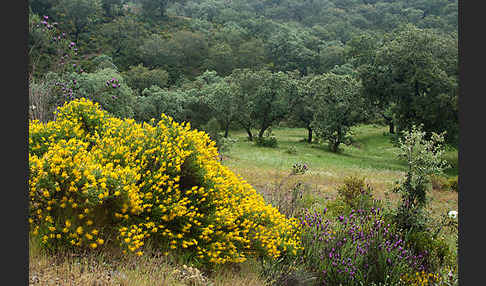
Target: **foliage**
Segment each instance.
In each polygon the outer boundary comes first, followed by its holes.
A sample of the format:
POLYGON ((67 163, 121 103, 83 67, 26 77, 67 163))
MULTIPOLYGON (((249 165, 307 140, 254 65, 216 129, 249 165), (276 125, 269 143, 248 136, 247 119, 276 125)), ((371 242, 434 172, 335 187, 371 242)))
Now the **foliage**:
POLYGON ((107 55, 103 54, 98 56, 97 56, 90 62, 95 66, 95 70, 100 70, 108 68, 118 71, 118 69, 114 63, 113 62, 113 58, 107 55))
POLYGON ((405 229, 412 229, 423 230, 426 218, 423 211, 427 204, 427 192, 430 187, 430 176, 436 174, 441 174, 447 165, 446 161, 442 159, 444 152, 443 146, 444 138, 444 134, 432 133, 430 139, 425 138, 426 133, 419 127, 413 126, 411 130, 407 132, 403 132, 403 138, 399 138, 399 151, 398 156, 406 160, 408 167, 406 177, 396 184, 393 190, 401 195, 401 203, 397 210, 397 219, 400 226, 405 229))
POLYGON ((165 17, 167 6, 170 2, 173 2, 170 0, 140 0, 139 3, 141 3, 141 7, 143 15, 150 18, 158 18, 165 17))
POLYGON ((458 121, 457 104, 458 96, 457 73, 458 69, 457 46, 457 39, 453 34, 445 35, 433 31, 421 29, 408 25, 388 35, 385 39, 383 45, 377 48, 372 64, 364 66, 361 71, 361 77, 364 88, 364 92, 371 102, 382 109, 393 103, 392 113, 400 130, 407 130, 413 125, 423 124, 427 132, 440 132, 447 131, 447 141, 457 143, 458 121))
POLYGON ((365 179, 357 177, 350 176, 345 178, 343 184, 337 188, 338 195, 342 201, 346 203, 350 208, 355 209, 370 209, 373 205, 373 190, 371 186, 365 183, 365 179))
POLYGON ((406 236, 406 240, 410 248, 414 250, 415 253, 424 253, 424 261, 423 263, 425 271, 430 272, 434 272, 438 271, 440 267, 446 264, 446 260, 451 254, 448 244, 444 240, 440 239, 434 238, 433 234, 427 231, 412 231, 406 236))
POLYGON ((255 145, 257 146, 264 147, 275 148, 278 146, 278 142, 276 137, 272 134, 271 130, 267 130, 267 132, 265 132, 265 135, 261 137, 257 137, 255 141, 255 145))
POLYGON ((72 81, 75 83, 74 92, 74 98, 80 98, 85 97, 100 104, 105 110, 118 117, 127 118, 132 118, 134 114, 133 108, 135 100, 134 94, 132 90, 126 83, 123 77, 116 70, 108 68, 104 68, 93 73, 71 74, 72 81))
POLYGON ((77 60, 78 50, 74 42, 69 40, 65 32, 59 29, 57 22, 52 22, 52 19, 47 16, 43 16, 42 19, 37 14, 29 13, 29 39, 28 43, 29 73, 29 77, 40 77, 49 71, 58 73, 60 74, 77 70, 73 64, 77 60))
POLYGON ((169 91, 156 86, 151 86, 151 87, 143 90, 141 96, 136 96, 135 99, 134 114, 135 112, 134 119, 140 122, 148 122, 153 119, 157 122, 161 119, 161 114, 165 114, 172 117, 177 121, 182 121, 186 119, 186 111, 185 106, 187 102, 187 96, 185 93, 176 91, 169 91))
POLYGON ((202 92, 204 102, 208 105, 211 110, 213 115, 217 119, 224 131, 224 137, 227 138, 229 134, 229 130, 232 124, 235 123, 239 108, 237 99, 241 91, 240 86, 229 78, 224 78, 224 80, 219 80, 213 83, 204 86, 202 92))
POLYGON ((161 69, 153 69, 151 70, 145 67, 141 63, 140 65, 130 67, 130 69, 122 74, 126 80, 128 85, 135 90, 141 95, 144 89, 149 88, 153 86, 157 86, 162 88, 166 87, 169 79, 169 75, 165 70, 161 69))
POLYGON ((129 15, 117 17, 114 20, 103 24, 97 29, 97 37, 102 47, 106 54, 111 56, 116 66, 120 68, 120 70, 126 70, 131 66, 135 66, 141 63, 141 57, 138 52, 138 48, 140 44, 149 34, 146 27, 133 16, 129 15))
POLYGON ((451 191, 453 191, 458 192, 459 190, 458 180, 458 176, 454 176, 456 177, 451 178, 448 180, 448 184, 449 186, 451 191))
POLYGON ((140 124, 131 119, 119 119, 110 115, 96 104, 84 99, 79 99, 68 103, 58 110, 56 120, 43 124, 35 120, 29 123, 29 220, 31 233, 40 237, 43 246, 57 249, 70 246, 79 249, 95 249, 107 245, 120 246, 125 250, 142 255, 143 247, 149 242, 163 251, 176 251, 189 253, 191 258, 204 264, 219 264, 229 262, 242 262, 250 255, 259 255, 277 258, 284 253, 294 255, 300 250, 299 230, 295 220, 286 218, 274 208, 266 204, 261 196, 248 184, 243 181, 216 160, 217 152, 206 133, 190 129, 189 125, 176 123, 169 117, 164 117, 156 124, 140 124))
POLYGON ((332 152, 339 152, 339 144, 350 144, 349 132, 351 127, 360 121, 362 104, 358 95, 359 82, 347 75, 338 75, 328 73, 313 78, 309 84, 314 96, 315 115, 311 126, 316 132, 317 136, 321 139, 329 142, 329 147, 332 152))
POLYGON ((222 147, 222 139, 223 137, 220 132, 221 132, 221 127, 219 123, 216 119, 217 118, 211 118, 205 125, 201 126, 201 129, 206 132, 209 136, 211 140, 215 142, 215 145, 218 150, 222 147))
POLYGON ((369 285, 383 283, 390 285, 397 285, 402 275, 414 273, 423 269, 422 260, 422 255, 415 255, 411 249, 407 248, 399 229, 392 225, 386 223, 382 208, 372 208, 368 210, 353 210, 349 215, 334 217, 330 219, 325 219, 326 209, 322 212, 306 212, 300 217, 303 228, 302 241, 305 250, 302 260, 307 269, 319 277, 319 285, 337 285, 341 284, 352 285, 369 285))
POLYGON ((290 145, 285 151, 287 153, 293 155, 297 154, 297 149, 294 145, 290 145))
POLYGON ((202 35, 188 31, 181 30, 176 32, 168 38, 164 35, 154 34, 144 40, 138 48, 142 62, 146 66, 150 68, 162 68, 170 73, 170 82, 173 83, 184 74, 192 76, 197 76, 203 68, 203 60, 208 56, 208 47, 207 40, 202 35), (182 72, 183 68, 186 72, 182 72))
POLYGON ((76 43, 79 39, 79 35, 84 32, 99 19, 102 13, 102 8, 101 1, 97 0, 57 0, 55 6, 52 7, 53 12, 55 12, 56 16, 65 28, 73 32, 73 37, 76 43))
POLYGON ((270 71, 264 69, 250 73, 250 82, 255 85, 254 95, 252 109, 250 115, 251 119, 256 123, 253 124, 259 128, 258 137, 261 139, 267 129, 278 123, 285 118, 288 113, 288 107, 289 97, 293 95, 296 91, 292 81, 289 80, 288 74, 281 72, 273 73, 270 71))
POLYGON ((314 77, 308 76, 300 78, 296 76, 291 76, 288 80, 293 80, 296 87, 297 91, 294 95, 289 98, 289 107, 290 111, 288 117, 289 121, 293 124, 299 126, 303 125, 308 131, 307 143, 312 143, 313 130, 311 124, 314 118, 315 111, 314 100, 313 96, 314 94, 309 87, 309 81, 314 77))

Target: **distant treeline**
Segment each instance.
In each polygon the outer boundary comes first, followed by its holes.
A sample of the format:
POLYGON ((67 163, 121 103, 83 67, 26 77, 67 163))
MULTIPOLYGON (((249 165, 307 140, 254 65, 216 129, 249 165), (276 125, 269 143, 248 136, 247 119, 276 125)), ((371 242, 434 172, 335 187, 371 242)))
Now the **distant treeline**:
POLYGON ((458 88, 457 1, 437 0, 382 1, 326 0, 289 1, 231 0, 170 1, 164 0, 30 0, 29 59, 31 118, 49 120, 55 107, 72 98, 87 97, 100 102, 105 109, 117 115, 145 121, 165 113, 181 121, 188 121, 196 127, 204 126, 211 118, 216 118, 227 135, 230 127, 244 128, 251 139, 256 128, 259 138, 271 127, 282 121, 309 129, 309 141, 315 133, 317 138, 331 141, 336 147, 345 142, 348 127, 361 122, 381 121, 389 126, 392 133, 409 128, 413 125, 423 124, 426 131, 447 132, 448 142, 457 143, 458 129, 457 108, 458 88))

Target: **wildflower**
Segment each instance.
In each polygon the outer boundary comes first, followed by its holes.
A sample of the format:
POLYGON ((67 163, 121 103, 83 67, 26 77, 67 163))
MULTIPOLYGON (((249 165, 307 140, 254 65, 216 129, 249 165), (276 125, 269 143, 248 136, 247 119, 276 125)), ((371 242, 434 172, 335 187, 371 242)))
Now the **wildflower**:
POLYGON ((459 212, 455 211, 452 210, 448 212, 448 214, 449 218, 453 219, 457 219, 456 218, 458 214, 458 213, 459 212))

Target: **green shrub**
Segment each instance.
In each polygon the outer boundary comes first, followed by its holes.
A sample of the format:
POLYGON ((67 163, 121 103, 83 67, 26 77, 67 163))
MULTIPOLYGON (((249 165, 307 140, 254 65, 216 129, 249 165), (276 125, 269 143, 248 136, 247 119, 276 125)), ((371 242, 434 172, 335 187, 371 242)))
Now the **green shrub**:
POLYGON ((109 68, 98 70, 93 73, 72 74, 72 80, 76 81, 74 98, 87 98, 100 104, 102 108, 117 117, 124 118, 132 118, 134 115, 133 107, 135 104, 135 96, 133 91, 126 83, 120 73, 113 69, 109 68))
POLYGON ((256 137, 255 142, 256 145, 262 147, 276 148, 278 145, 278 143, 276 137, 272 135, 271 135, 267 137, 266 136, 260 137, 256 137))
POLYGON ((451 256, 452 254, 445 240, 439 239, 434 239, 430 231, 423 231, 419 232, 413 231, 407 235, 405 239, 408 246, 418 255, 422 255, 424 259, 423 265, 425 266, 427 272, 434 272, 438 271, 440 267, 444 266, 447 261, 447 258, 451 256))
POLYGON ((441 175, 448 164, 443 158, 444 152, 444 133, 438 134, 433 132, 428 139, 425 131, 422 131, 422 127, 413 126, 410 130, 403 132, 403 137, 399 138, 399 151, 398 156, 407 162, 408 168, 406 176, 399 181, 393 189, 393 191, 401 195, 401 204, 395 209, 397 221, 403 229, 409 230, 414 229, 418 231, 424 230, 427 223, 426 206, 427 208, 428 198, 427 194, 430 190, 432 175, 441 175))
POLYGON ((292 145, 288 147, 285 152, 289 154, 295 155, 296 153, 297 155, 297 148, 293 145, 292 145))
POLYGON ((187 98, 185 92, 171 91, 166 90, 154 85, 149 88, 144 89, 141 96, 135 96, 134 113, 135 113, 134 118, 138 121, 143 121, 147 122, 154 118, 156 122, 160 119, 160 114, 165 114, 173 118, 179 122, 184 121, 185 117, 185 106, 187 98))
POLYGON ((163 88, 167 86, 169 78, 169 75, 167 71, 160 69, 154 69, 150 70, 149 68, 145 67, 141 64, 137 66, 131 66, 129 70, 123 73, 123 75, 126 79, 127 84, 141 96, 143 89, 149 88, 155 85, 156 86, 163 88))
POLYGON ((437 190, 442 190, 440 191, 449 190, 451 189, 451 187, 448 179, 442 176, 437 175, 433 175, 429 177, 432 185, 432 189, 437 190))
POLYGON ((449 189, 452 191, 458 192, 458 176, 456 176, 454 177, 449 179, 448 181, 449 189))

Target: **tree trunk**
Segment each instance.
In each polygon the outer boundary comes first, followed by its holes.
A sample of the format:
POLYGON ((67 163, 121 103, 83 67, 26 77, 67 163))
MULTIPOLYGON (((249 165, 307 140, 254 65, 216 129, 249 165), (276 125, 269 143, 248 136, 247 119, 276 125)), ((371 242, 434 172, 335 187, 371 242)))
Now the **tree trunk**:
POLYGON ((247 132, 249 141, 253 141, 253 136, 250 129, 249 128, 245 128, 247 132))
POLYGON ((389 133, 394 134, 395 134, 395 128, 394 124, 393 119, 392 117, 389 117, 383 114, 382 115, 383 117, 387 123, 389 127, 389 133))
POLYGON ((307 126, 308 132, 308 137, 307 141, 308 143, 312 143, 312 139, 313 133, 312 128, 308 127, 307 126))
POLYGON ((230 124, 228 124, 225 126, 225 130, 224 137, 227 138, 228 138, 229 132, 229 128, 230 124))
POLYGON ((261 138, 263 137, 264 133, 267 128, 268 127, 262 127, 259 131, 258 137, 261 138))
POLYGON ((331 143, 331 150, 333 153, 337 153, 338 149, 339 144, 340 146, 340 142, 341 141, 337 140, 331 143))

